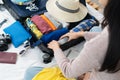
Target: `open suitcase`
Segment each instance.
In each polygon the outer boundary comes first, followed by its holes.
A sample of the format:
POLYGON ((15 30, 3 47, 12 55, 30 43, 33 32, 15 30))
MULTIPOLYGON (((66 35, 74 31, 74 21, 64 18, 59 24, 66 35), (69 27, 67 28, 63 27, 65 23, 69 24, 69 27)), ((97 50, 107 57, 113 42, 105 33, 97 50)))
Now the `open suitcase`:
MULTIPOLYGON (((31 17, 38 14, 44 14, 42 13, 46 12, 45 3, 46 5, 47 0, 36 0, 35 3, 39 9, 38 11, 34 11, 32 12, 28 10, 26 10, 26 6, 20 6, 13 3, 9 0, 3 0, 4 2, 5 7, 9 10, 12 15, 18 20, 22 22, 24 22, 27 17, 31 17)), ((30 39, 31 47, 33 47, 37 46, 45 53, 46 53, 43 57, 43 62, 47 63, 51 62, 52 59, 54 55, 53 56, 53 51, 47 47, 41 39, 38 40, 35 36, 33 32, 29 29, 28 29, 26 24, 23 24, 27 27, 25 27, 28 32, 32 35, 32 38, 30 39)), ((65 43, 65 44, 60 45, 60 46, 63 51, 69 49, 69 48, 74 46, 83 41, 85 39, 81 37, 80 38, 73 40, 70 41, 65 43)), ((70 23, 70 26, 69 24, 68 30, 72 29, 74 27, 80 23, 81 22, 83 21, 79 21, 79 22, 70 23)), ((83 20, 89 19, 93 19, 93 17, 96 21, 97 23, 97 21, 94 17, 89 14, 87 14, 87 15, 83 20)), ((85 6, 85 0, 79 0, 82 1, 82 2, 85 6)), ((95 26, 99 25, 98 23, 93 26, 95 26)))
MULTIPOLYGON (((40 49, 41 50, 45 53, 46 53, 43 57, 43 61, 44 63, 48 63, 51 62, 51 61, 54 56, 53 54, 55 53, 50 49, 47 47, 47 43, 43 41, 45 40, 41 39, 38 39, 36 38, 34 33, 30 30, 26 24, 25 22, 25 24, 26 28, 32 36, 31 40, 30 38, 31 47, 33 47, 38 46, 40 49)), ((83 22, 81 21, 83 21, 92 19, 96 22, 92 25, 91 26, 89 29, 85 29, 83 30, 88 30, 94 26, 98 26, 99 24, 97 20, 94 18, 96 17, 94 17, 89 14, 87 14, 87 15, 83 20, 78 22, 70 23, 68 27, 68 31, 67 31, 63 34, 61 35, 63 35, 68 32, 69 32, 69 30, 73 29, 75 26, 81 23, 83 22)), ((69 49, 69 48, 74 46, 78 44, 83 41, 85 40, 83 39, 85 38, 81 37, 77 39, 75 39, 60 45, 60 47, 63 51, 69 49)), ((53 40, 58 40, 59 39, 54 38, 53 40)), ((56 30, 52 32, 58 31, 56 30)), ((52 38, 51 40, 48 42, 52 41, 52 38)), ((48 35, 50 34, 49 32, 48 35)), ((54 34, 53 37, 55 36, 54 34)))
POLYGON ((47 1, 48 0, 36 0, 30 5, 19 5, 15 4, 12 2, 10 1, 12 0, 3 0, 4 4, 4 5, 15 19, 21 21, 21 22, 28 17, 33 15, 36 14, 41 14, 45 12, 46 12, 46 8, 45 5, 47 1))

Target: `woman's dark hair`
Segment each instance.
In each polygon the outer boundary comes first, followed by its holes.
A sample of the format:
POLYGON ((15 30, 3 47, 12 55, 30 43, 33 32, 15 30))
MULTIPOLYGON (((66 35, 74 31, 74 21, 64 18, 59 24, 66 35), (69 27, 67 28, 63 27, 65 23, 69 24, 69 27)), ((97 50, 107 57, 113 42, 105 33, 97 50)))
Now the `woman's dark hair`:
POLYGON ((108 47, 105 58, 100 70, 101 71, 108 70, 106 71, 111 72, 113 73, 118 71, 119 69, 120 71, 120 0, 108 0, 108 2, 104 10, 104 19, 102 25, 102 26, 106 27, 104 26, 108 25, 109 37, 109 42, 108 47))

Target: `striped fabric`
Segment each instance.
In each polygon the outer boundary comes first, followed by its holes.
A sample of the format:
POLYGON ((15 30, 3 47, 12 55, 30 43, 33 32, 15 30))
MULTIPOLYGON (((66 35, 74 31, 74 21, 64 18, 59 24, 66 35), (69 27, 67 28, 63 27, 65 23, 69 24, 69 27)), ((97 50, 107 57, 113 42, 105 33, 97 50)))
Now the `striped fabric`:
POLYGON ((84 20, 81 22, 75 27, 71 29, 72 31, 76 32, 88 30, 92 28, 93 26, 97 26, 98 24, 98 22, 94 19, 88 19, 84 20))

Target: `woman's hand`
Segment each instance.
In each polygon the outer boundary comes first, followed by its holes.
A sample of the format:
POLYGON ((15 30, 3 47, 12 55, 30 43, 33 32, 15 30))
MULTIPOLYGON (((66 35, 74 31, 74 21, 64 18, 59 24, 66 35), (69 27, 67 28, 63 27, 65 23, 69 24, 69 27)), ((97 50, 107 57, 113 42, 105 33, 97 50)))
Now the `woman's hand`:
POLYGON ((59 43, 57 41, 53 40, 54 41, 51 41, 48 45, 49 48, 53 50, 59 49, 60 47, 59 48, 59 43))
POLYGON ((70 31, 70 32, 62 36, 61 36, 60 40, 61 39, 65 37, 69 37, 68 41, 72 40, 73 39, 77 39, 79 37, 83 37, 84 31, 76 32, 74 32, 70 31))

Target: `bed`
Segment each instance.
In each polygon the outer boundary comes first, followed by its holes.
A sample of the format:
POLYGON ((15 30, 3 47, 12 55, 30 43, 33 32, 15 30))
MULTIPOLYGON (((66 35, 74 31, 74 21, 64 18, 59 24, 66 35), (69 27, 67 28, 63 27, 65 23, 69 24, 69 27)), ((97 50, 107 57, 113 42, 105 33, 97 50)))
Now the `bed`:
MULTIPOLYGON (((53 58, 52 62, 48 63, 50 64, 45 64, 41 61, 43 61, 42 56, 44 53, 37 47, 36 47, 32 49, 29 49, 25 55, 23 56, 18 55, 17 62, 16 64, 6 64, 0 63, 0 80, 23 80, 24 76, 24 74, 27 68, 33 66, 49 67, 50 66, 56 65, 56 62, 53 58)), ((15 20, 9 13, 6 9, 4 11, 0 11, 0 23, 3 19, 7 19, 8 20, 0 29, 0 34, 3 33, 4 33, 3 30, 6 26, 8 26, 13 23, 15 22, 15 20)), ((65 54, 67 54, 70 49, 74 52, 74 55, 70 54, 69 57, 69 58, 73 58, 76 57, 82 48, 82 45, 85 43, 83 42, 79 44, 74 47, 71 48, 65 51, 65 54), (77 48, 79 47, 80 49, 77 48)), ((100 21, 102 20, 103 16, 100 12, 97 11, 87 4, 88 9, 90 14, 94 15, 96 18, 97 19, 100 21)), ((23 49, 23 45, 19 46, 21 47, 15 48, 14 47, 11 43, 9 46, 9 50, 8 48, 7 52, 14 52, 18 53, 23 49)))

